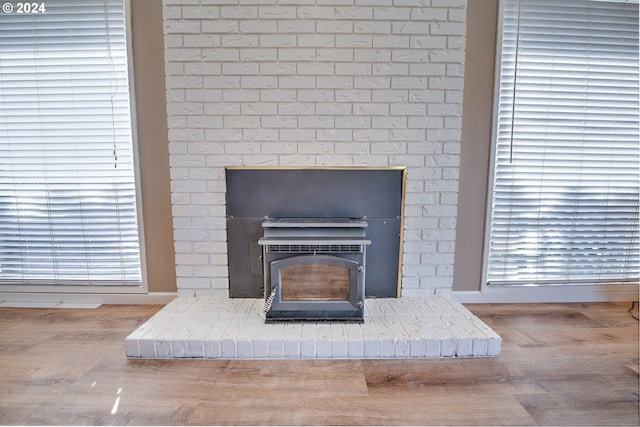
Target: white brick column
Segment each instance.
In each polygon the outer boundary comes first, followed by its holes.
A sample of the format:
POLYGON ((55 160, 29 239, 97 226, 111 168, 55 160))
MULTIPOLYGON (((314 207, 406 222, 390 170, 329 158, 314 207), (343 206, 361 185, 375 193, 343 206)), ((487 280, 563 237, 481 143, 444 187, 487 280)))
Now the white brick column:
POLYGON ((408 167, 402 295, 426 295, 451 291, 452 284, 458 185, 464 63, 466 0, 164 0, 165 51, 172 196, 178 291, 182 295, 227 295, 228 282, 225 221, 224 166, 404 166, 408 167))

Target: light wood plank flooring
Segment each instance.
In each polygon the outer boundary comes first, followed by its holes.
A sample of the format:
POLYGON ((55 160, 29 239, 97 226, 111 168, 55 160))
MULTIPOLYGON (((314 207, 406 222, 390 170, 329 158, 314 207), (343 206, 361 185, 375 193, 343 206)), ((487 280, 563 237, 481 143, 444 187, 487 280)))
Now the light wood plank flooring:
POLYGON ((638 425, 638 323, 627 311, 632 303, 593 303, 585 304, 503 304, 466 306, 504 338, 499 358, 475 359, 388 360, 288 360, 256 361, 176 360, 126 360, 123 339, 162 307, 158 306, 103 306, 97 309, 50 309, 0 308, 0 424, 111 425, 251 424, 318 425, 638 425))

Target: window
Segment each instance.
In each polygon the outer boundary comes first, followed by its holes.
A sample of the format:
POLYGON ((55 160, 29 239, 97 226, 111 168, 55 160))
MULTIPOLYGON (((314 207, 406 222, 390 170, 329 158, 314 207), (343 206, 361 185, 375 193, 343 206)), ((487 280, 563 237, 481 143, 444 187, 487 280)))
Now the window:
POLYGON ((49 1, 35 13, 0 13, 0 284, 141 285, 141 272, 136 203, 124 0, 49 1))
POLYGON ((639 202, 640 165, 638 45, 638 1, 576 0, 504 0, 502 48, 495 134, 495 156, 487 270, 488 285, 551 284, 637 282, 640 275, 639 202))

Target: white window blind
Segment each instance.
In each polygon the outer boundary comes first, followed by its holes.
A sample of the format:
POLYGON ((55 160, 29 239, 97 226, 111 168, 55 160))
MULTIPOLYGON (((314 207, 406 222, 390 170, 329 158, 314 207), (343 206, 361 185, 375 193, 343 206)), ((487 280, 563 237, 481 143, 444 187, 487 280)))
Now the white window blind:
POLYGON ((637 281, 640 274, 639 205, 640 163, 638 45, 638 1, 534 0, 505 0, 498 106, 492 207, 490 227, 487 279, 489 284, 544 284, 596 283, 637 281))
POLYGON ((11 13, 0 13, 0 283, 34 284, 105 285, 140 285, 141 276, 132 147, 124 0, 98 0, 60 1, 48 0, 42 13, 18 14, 16 9, 11 13))

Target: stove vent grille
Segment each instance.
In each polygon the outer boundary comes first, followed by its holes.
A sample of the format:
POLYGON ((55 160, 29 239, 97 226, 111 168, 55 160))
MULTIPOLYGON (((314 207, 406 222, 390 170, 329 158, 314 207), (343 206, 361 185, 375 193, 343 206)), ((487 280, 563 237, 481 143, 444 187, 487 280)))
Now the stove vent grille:
POLYGON ((321 244, 271 244, 266 247, 269 253, 309 253, 313 254, 320 253, 361 253, 363 250, 363 246, 355 244, 333 244, 329 245, 321 244))

